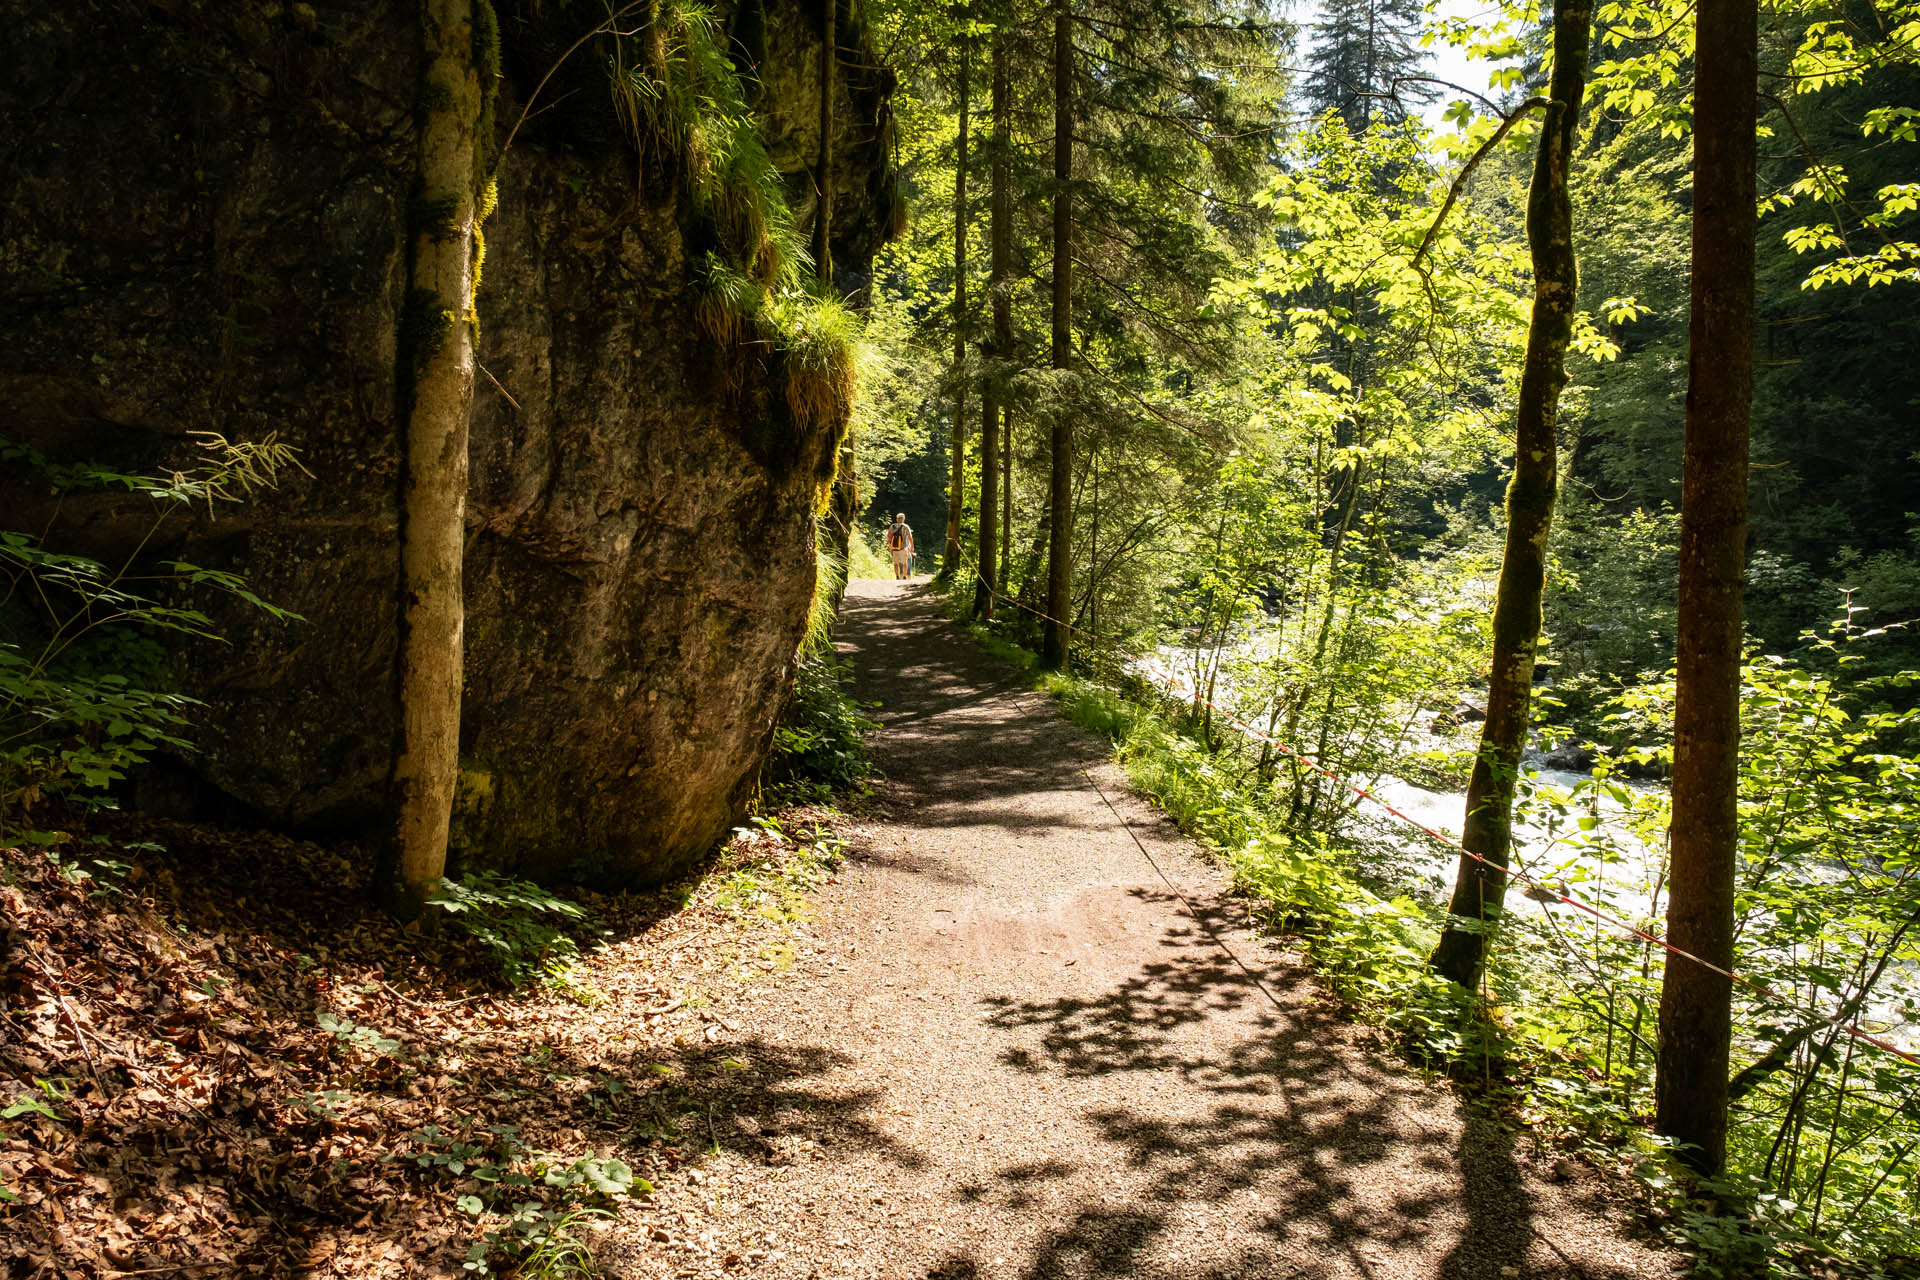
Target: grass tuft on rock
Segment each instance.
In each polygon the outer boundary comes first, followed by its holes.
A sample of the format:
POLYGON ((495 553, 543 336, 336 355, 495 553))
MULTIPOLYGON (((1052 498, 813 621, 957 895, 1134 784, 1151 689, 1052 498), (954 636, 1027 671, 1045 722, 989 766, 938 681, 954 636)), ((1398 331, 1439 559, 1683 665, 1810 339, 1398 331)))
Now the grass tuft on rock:
POLYGON ((776 298, 764 311, 763 327, 768 338, 785 354, 786 398, 797 424, 804 430, 834 433, 835 445, 850 416, 856 385, 861 326, 857 317, 838 300, 789 293, 776 298))

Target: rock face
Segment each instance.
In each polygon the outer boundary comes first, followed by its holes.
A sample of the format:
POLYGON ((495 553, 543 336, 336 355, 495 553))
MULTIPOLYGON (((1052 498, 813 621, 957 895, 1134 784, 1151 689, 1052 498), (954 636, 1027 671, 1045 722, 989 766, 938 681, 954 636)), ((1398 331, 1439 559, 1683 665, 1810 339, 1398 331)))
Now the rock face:
MULTIPOLYGON (((188 766, 204 790, 279 825, 376 836, 384 828, 394 744, 400 439, 394 352, 405 274, 419 44, 415 5, 354 0, 310 4, 25 0, 0 51, 0 430, 56 458, 104 460, 126 471, 181 463, 196 429, 291 442, 306 470, 252 501, 164 527, 158 549, 243 574, 258 593, 305 617, 285 626, 222 601, 218 620, 231 643, 179 655, 185 690, 205 700, 188 766)), ((537 874, 584 869, 621 883, 658 881, 686 865, 737 820, 762 763, 814 588, 814 505, 833 445, 799 430, 785 404, 776 361, 743 362, 718 349, 694 324, 696 235, 670 162, 639 159, 612 121, 603 60, 586 48, 556 76, 499 169, 499 208, 487 225, 466 566, 466 676, 456 854, 537 874)), ((835 256, 861 279, 888 220, 885 73, 850 74, 835 256)), ((151 523, 142 501, 110 496, 51 502, 21 474, 0 482, 14 528, 53 527, 52 542, 99 553, 127 548, 151 523)), ((506 52, 499 133, 588 17, 530 1, 499 6, 506 52)), ((775 67, 808 66, 817 55, 818 17, 793 0, 771 0, 766 101, 789 135, 811 109, 777 99, 775 67)))

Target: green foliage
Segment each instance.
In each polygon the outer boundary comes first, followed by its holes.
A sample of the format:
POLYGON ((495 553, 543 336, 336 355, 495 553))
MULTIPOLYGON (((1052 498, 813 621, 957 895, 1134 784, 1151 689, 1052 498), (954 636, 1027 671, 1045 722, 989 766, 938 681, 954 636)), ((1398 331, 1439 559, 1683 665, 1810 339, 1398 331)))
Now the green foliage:
POLYGON ((742 83, 728 55, 725 38, 709 7, 686 0, 672 0, 657 7, 648 23, 630 39, 616 41, 615 103, 629 134, 642 155, 653 158, 682 173, 694 213, 711 227, 723 262, 765 288, 798 287, 809 265, 803 236, 795 231, 780 173, 767 153, 742 83))
POLYGON ((825 542, 826 530, 822 527, 816 530, 816 567, 814 591, 810 602, 806 628, 799 650, 806 655, 826 655, 832 653, 832 632, 837 620, 837 606, 843 594, 847 580, 847 563, 825 542))
POLYGON ((351 1019, 328 1010, 322 1010, 316 1017, 317 1026, 334 1036, 342 1047, 377 1056, 397 1055, 401 1047, 400 1042, 372 1027, 356 1023, 351 1019))
POLYGON ((445 878, 427 904, 446 913, 451 927, 487 952, 501 979, 514 988, 536 980, 554 980, 564 975, 580 950, 567 927, 585 922, 586 914, 577 903, 558 896, 536 884, 488 871, 477 871, 460 880, 445 878))
POLYGON ((856 387, 861 331, 859 320, 850 309, 837 300, 791 291, 774 296, 762 310, 763 330, 783 357, 786 401, 801 430, 829 435, 834 452, 849 422, 856 387))
MULTIPOLYGON (((1755 656, 1744 670, 1736 969, 1776 994, 1735 987, 1735 1100, 1725 1198, 1739 1213, 1683 1203, 1676 1212, 1712 1274, 1742 1274, 1729 1258, 1764 1257, 1764 1274, 1790 1275, 1819 1257, 1848 1257, 1868 1276, 1872 1260, 1902 1251, 1918 1187, 1908 1162, 1920 1109, 1920 1083, 1901 1062, 1841 1032, 1853 1021, 1908 1045, 1920 1020, 1920 887, 1912 840, 1920 761, 1913 748, 1916 712, 1902 709, 1920 673, 1855 677, 1881 639, 1845 621, 1792 656, 1755 656)), ((1528 1083, 1529 1103, 1598 1142, 1621 1143, 1651 1096, 1652 1042, 1663 965, 1675 961, 1638 939, 1574 913, 1515 914, 1507 924, 1513 954, 1496 980, 1526 1041, 1567 1062, 1528 1083), (1599 1088, 1578 1086, 1569 1068, 1583 1069, 1599 1088)), ((1671 809, 1664 790, 1626 787, 1603 772, 1574 790, 1537 789, 1527 808, 1542 836, 1521 851, 1531 873, 1644 928, 1655 928, 1663 905, 1661 851, 1671 809)), ((1673 686, 1670 680, 1636 686, 1613 701, 1611 715, 1664 754, 1671 737, 1673 686)))
POLYGON ((1437 96, 1438 90, 1419 81, 1427 60, 1421 44, 1423 8, 1412 0, 1379 0, 1374 4, 1357 0, 1332 0, 1321 7, 1302 92, 1316 116, 1330 111, 1340 117, 1349 131, 1360 134, 1376 123, 1390 125, 1405 119, 1409 109, 1437 96))
POLYGON ((344 1118, 347 1103, 351 1100, 351 1094, 343 1090, 328 1089, 317 1091, 296 1093, 290 1099, 294 1106, 305 1113, 323 1121, 334 1122, 344 1118))
MULTIPOLYGON (((70 1096, 69 1087, 74 1082, 64 1077, 50 1079, 36 1078, 32 1081, 40 1096, 30 1092, 21 1092, 13 1102, 0 1109, 0 1121, 26 1120, 28 1124, 44 1121, 62 1128, 68 1123, 51 1104, 66 1100, 70 1096)), ((9 1189, 4 1181, 0 1179, 0 1205, 20 1203, 20 1197, 9 1189)))
POLYGON ((892 574, 891 560, 880 550, 877 539, 863 526, 856 524, 850 532, 846 574, 851 579, 891 578, 892 574))
POLYGON ((863 734, 878 725, 862 716, 847 690, 852 668, 834 658, 830 650, 803 652, 798 658, 793 696, 774 731, 772 751, 762 777, 762 806, 771 809, 824 800, 857 787, 871 768, 863 734))
MULTIPOLYGON (((1920 216, 1908 197, 1920 167, 1916 132, 1914 7, 1905 0, 1872 0, 1843 7, 1781 2, 1762 5, 1759 209, 1750 524, 1754 550, 1746 600, 1750 628, 1770 647, 1785 647, 1823 615, 1819 582, 1850 586, 1849 572, 1866 559, 1903 554, 1920 460, 1912 406, 1920 392, 1920 368, 1908 356, 1920 334, 1911 297, 1919 255, 1920 216)), ((1617 332, 1625 358, 1597 374, 1580 422, 1573 469, 1616 509, 1654 510, 1676 503, 1686 366, 1689 151, 1692 22, 1684 6, 1623 0, 1597 10, 1603 45, 1594 80, 1608 117, 1594 128, 1579 179, 1583 304, 1625 293, 1649 307, 1643 318, 1617 332)))
POLYGON ((755 816, 746 827, 735 829, 733 849, 740 853, 724 867, 710 898, 713 906, 734 916, 753 916, 776 922, 791 922, 806 918, 812 896, 827 880, 844 857, 845 842, 817 824, 806 835, 790 834, 776 817, 755 816))
POLYGON ((30 450, 0 443, 0 458, 32 469, 58 494, 122 490, 144 496, 152 509, 141 539, 115 563, 51 548, 39 535, 0 530, 0 794, 0 838, 55 844, 53 833, 35 833, 28 824, 29 810, 47 798, 94 805, 135 766, 162 750, 188 751, 187 729, 194 700, 166 688, 166 640, 219 640, 212 617, 190 601, 201 592, 237 600, 281 621, 296 617, 257 596, 233 573, 145 554, 167 523, 198 507, 238 501, 272 485, 281 469, 296 465, 292 450, 270 436, 257 443, 233 443, 213 433, 200 433, 201 459, 186 469, 159 476, 129 475, 90 465, 53 465, 30 450))
POLYGON ((592 1257, 577 1233, 589 1220, 612 1216, 608 1208, 635 1194, 650 1194, 652 1186, 618 1158, 589 1155, 571 1161, 528 1145, 513 1124, 482 1125, 475 1119, 456 1119, 446 1128, 431 1124, 410 1135, 415 1148, 402 1158, 450 1183, 460 1211, 476 1219, 480 1232, 469 1248, 462 1268, 471 1275, 492 1275, 502 1268, 520 1277, 594 1276, 592 1257))
POLYGON ((678 175, 686 204, 699 229, 695 245, 701 294, 695 312, 702 331, 728 351, 730 372, 771 352, 778 359, 790 418, 800 435, 820 438, 819 495, 824 505, 851 413, 861 355, 859 319, 837 299, 814 296, 806 239, 795 227, 783 176, 770 154, 751 105, 758 84, 743 80, 713 10, 692 0, 668 0, 612 42, 614 100, 623 127, 641 156, 678 175))
POLYGON ((1553 532, 1552 561, 1544 607, 1547 644, 1543 669, 1563 699, 1571 682, 1584 681, 1588 687, 1612 686, 1665 665, 1676 633, 1678 517, 1671 509, 1631 510, 1619 515, 1605 511, 1577 489, 1561 498, 1553 532))

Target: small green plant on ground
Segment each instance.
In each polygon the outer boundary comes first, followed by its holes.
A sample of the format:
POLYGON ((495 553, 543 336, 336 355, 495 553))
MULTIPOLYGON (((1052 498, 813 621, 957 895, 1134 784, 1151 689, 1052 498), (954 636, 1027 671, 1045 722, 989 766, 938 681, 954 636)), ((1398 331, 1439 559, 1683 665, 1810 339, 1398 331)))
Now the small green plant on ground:
POLYGON ((851 668, 825 653, 807 653, 799 659, 793 698, 774 733, 772 750, 764 775, 762 808, 774 810, 800 804, 822 802, 858 787, 870 767, 864 736, 875 724, 863 716, 847 691, 851 668))
POLYGON ((816 584, 805 634, 798 652, 794 688, 774 732, 770 753, 762 774, 761 811, 774 811, 808 803, 823 803, 859 787, 869 768, 864 733, 878 726, 861 716, 847 689, 851 679, 851 666, 837 659, 832 644, 835 610, 846 575, 845 563, 822 542, 816 556, 816 584))
POLYGON ((376 1028, 360 1024, 347 1017, 328 1010, 322 1010, 315 1019, 319 1027, 333 1036, 340 1046, 346 1049, 359 1051, 370 1056, 386 1056, 397 1055, 401 1049, 400 1041, 384 1034, 376 1028))
POLYGON ((753 915, 779 924, 806 918, 809 896, 827 881, 844 856, 845 842, 818 825, 804 835, 789 834, 776 817, 751 818, 749 826, 736 829, 729 859, 718 871, 711 901, 715 907, 734 916, 753 915))
POLYGON ((620 1158, 591 1156, 570 1160, 531 1147, 512 1124, 483 1125, 471 1118, 452 1121, 448 1128, 430 1124, 411 1135, 413 1150, 400 1157, 453 1182, 457 1208, 475 1219, 482 1232, 470 1245, 463 1266, 470 1275, 494 1275, 503 1267, 521 1277, 593 1275, 592 1258, 577 1233, 591 1219, 611 1216, 608 1207, 632 1195, 650 1193, 653 1187, 620 1158))
POLYGON ((539 979, 558 982, 569 977, 571 964, 579 956, 579 946, 566 927, 585 923, 586 913, 578 904, 535 884, 489 871, 477 871, 461 879, 445 878, 427 904, 445 913, 452 928, 482 948, 502 980, 514 988, 539 979))

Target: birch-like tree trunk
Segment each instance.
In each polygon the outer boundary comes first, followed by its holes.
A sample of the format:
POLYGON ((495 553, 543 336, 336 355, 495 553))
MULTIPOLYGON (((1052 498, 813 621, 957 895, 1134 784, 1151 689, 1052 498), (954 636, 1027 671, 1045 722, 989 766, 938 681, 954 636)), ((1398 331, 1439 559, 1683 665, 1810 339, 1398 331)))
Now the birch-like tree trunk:
MULTIPOLYGON (((1754 0, 1702 0, 1697 9, 1691 300, 1680 541, 1668 940, 1673 946, 1729 971, 1733 961, 1741 661, 1755 294, 1757 10, 1754 0)), ((1660 1004, 1656 1129, 1675 1142, 1681 1159, 1703 1175, 1716 1176, 1725 1165, 1731 1028, 1731 982, 1719 972, 1678 957, 1668 958, 1660 1004)))
POLYGON ((463 661, 463 562, 469 431, 474 379, 473 275, 477 193, 475 151, 483 88, 476 58, 474 0, 423 0, 424 68, 418 166, 419 184, 409 286, 401 322, 408 388, 401 520, 402 616, 400 659, 401 742, 394 775, 396 796, 395 875, 387 891, 391 911, 405 919, 417 916, 444 871, 458 764, 463 661))
POLYGON ((1568 181, 1587 70, 1593 0, 1560 0, 1555 9, 1553 36, 1554 70, 1529 193, 1527 228, 1535 280, 1535 294, 1517 407, 1515 469, 1506 500, 1507 531, 1494 611, 1487 716, 1468 788, 1462 844, 1485 861, 1461 857, 1448 921, 1430 962, 1439 974, 1469 987, 1477 985, 1485 966, 1487 931, 1503 910, 1511 846, 1511 812, 1516 777, 1530 721, 1530 694, 1539 638, 1547 546, 1557 490, 1557 412, 1559 395, 1566 381, 1566 352, 1571 339, 1577 279, 1568 181))

